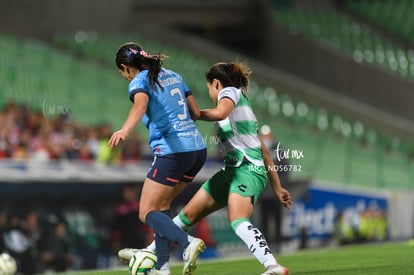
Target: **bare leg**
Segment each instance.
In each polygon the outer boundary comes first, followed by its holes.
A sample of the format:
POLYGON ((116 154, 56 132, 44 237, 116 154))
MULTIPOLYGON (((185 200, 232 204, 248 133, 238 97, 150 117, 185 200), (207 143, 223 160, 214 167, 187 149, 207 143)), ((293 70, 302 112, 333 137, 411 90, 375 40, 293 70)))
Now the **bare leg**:
POLYGON ((192 225, 217 210, 221 208, 207 192, 203 189, 199 189, 189 202, 187 203, 183 209, 184 214, 188 220, 192 225))

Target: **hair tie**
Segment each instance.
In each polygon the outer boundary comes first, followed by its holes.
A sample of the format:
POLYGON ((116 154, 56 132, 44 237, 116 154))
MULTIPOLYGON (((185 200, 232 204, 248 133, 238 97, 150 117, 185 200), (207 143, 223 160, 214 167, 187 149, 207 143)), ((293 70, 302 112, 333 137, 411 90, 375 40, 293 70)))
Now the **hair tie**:
POLYGON ((132 58, 132 57, 137 55, 144 56, 144 57, 148 56, 148 53, 143 50, 138 51, 138 50, 132 48, 128 48, 128 52, 127 55, 128 59, 132 58))

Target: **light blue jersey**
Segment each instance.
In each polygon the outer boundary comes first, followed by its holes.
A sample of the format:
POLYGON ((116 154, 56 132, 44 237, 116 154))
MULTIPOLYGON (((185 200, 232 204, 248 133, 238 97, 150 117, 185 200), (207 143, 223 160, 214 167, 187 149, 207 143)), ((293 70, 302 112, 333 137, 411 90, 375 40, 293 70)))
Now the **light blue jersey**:
POLYGON ((159 81, 164 89, 161 89, 157 84, 155 90, 149 87, 148 78, 148 70, 144 70, 136 75, 129 85, 129 94, 132 101, 136 93, 143 92, 148 95, 149 99, 146 113, 142 119, 142 121, 149 130, 149 143, 154 152, 154 155, 165 155, 175 153, 194 151, 206 148, 204 141, 197 127, 191 117, 188 108, 186 97, 191 95, 191 91, 180 75, 172 71, 162 68, 158 76, 159 81))

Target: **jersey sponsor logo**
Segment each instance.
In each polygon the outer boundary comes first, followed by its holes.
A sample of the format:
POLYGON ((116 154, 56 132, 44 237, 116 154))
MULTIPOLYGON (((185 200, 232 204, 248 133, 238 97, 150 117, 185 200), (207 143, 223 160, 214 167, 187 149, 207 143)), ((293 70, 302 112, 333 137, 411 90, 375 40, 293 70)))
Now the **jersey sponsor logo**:
MULTIPOLYGON (((271 252, 270 248, 269 248, 264 236, 255 226, 251 225, 249 227, 248 225, 248 230, 253 231, 255 239, 255 241, 259 248, 263 248, 263 255, 271 254, 271 252)), ((256 249, 254 245, 251 245, 249 248, 251 252, 252 253, 256 251, 256 249)))
POLYGON ((242 184, 241 184, 237 186, 238 188, 241 192, 245 192, 247 187, 246 185, 242 184))
POLYGON ((191 130, 195 128, 193 121, 188 120, 186 121, 180 121, 174 122, 173 126, 174 130, 179 131, 186 131, 191 130))

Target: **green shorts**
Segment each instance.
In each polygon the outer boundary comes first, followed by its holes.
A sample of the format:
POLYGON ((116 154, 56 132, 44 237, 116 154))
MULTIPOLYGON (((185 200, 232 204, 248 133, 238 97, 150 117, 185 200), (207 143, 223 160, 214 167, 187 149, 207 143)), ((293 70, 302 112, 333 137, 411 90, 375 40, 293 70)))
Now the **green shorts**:
POLYGON ((232 167, 226 166, 216 173, 202 185, 203 189, 212 196, 215 201, 221 206, 226 206, 229 193, 236 193, 244 197, 252 197, 252 203, 255 204, 267 182, 267 174, 264 166, 257 167, 250 163, 247 162, 238 167, 232 167))

